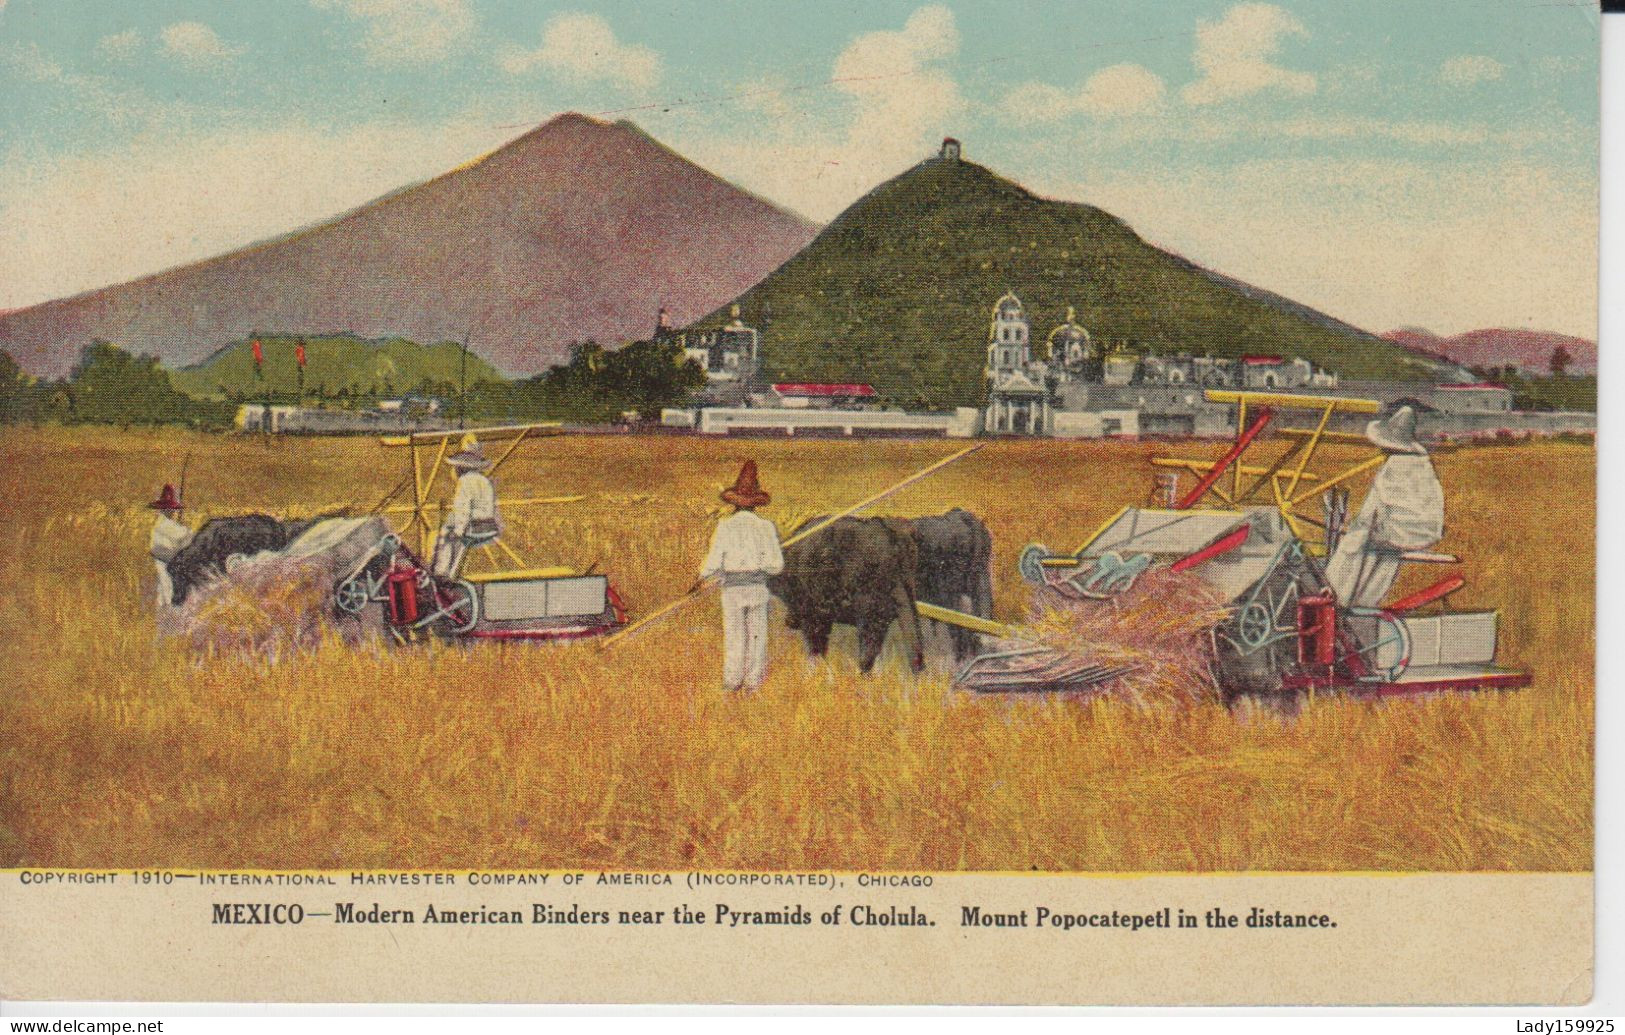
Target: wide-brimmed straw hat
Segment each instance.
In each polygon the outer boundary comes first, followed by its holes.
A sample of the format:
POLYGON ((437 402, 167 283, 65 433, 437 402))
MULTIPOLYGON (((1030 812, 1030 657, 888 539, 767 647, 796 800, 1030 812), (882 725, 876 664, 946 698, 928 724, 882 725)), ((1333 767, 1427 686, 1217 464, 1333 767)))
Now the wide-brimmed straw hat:
POLYGON ((1427 449, 1416 439, 1417 419, 1414 409, 1408 405, 1400 407, 1387 417, 1371 421, 1366 428, 1366 438, 1384 451, 1427 455, 1427 449))
POLYGON ((734 506, 749 509, 766 505, 771 499, 770 495, 761 489, 758 480, 757 466, 754 460, 746 460, 743 465, 734 485, 722 491, 720 498, 725 502, 734 506))
POLYGON ((492 466, 492 462, 484 455, 482 446, 473 433, 465 434, 460 443, 460 451, 447 457, 445 462, 455 468, 467 470, 483 470, 492 466))
POLYGON ((159 497, 147 505, 147 508, 162 511, 177 511, 183 509, 175 488, 172 484, 166 483, 162 487, 159 497))

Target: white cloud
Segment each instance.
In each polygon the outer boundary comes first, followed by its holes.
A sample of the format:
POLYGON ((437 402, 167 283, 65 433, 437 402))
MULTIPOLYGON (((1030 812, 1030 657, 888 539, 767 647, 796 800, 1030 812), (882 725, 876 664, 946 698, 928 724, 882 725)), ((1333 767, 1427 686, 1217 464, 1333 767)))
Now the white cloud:
POLYGON ((160 32, 160 39, 165 52, 188 63, 201 66, 218 64, 227 62, 244 52, 244 47, 226 43, 212 28, 200 22, 188 21, 171 24, 160 32))
POLYGON ((604 82, 646 90, 658 83, 661 73, 661 59, 655 51, 644 45, 621 43, 607 20, 599 15, 572 12, 555 15, 545 24, 540 47, 530 51, 510 49, 499 58, 500 65, 511 74, 523 74, 539 67, 566 80, 579 83, 604 82))
POLYGON ((175 100, 159 103, 138 89, 100 75, 71 72, 45 53, 36 42, 24 44, 0 45, 0 67, 30 81, 51 85, 80 110, 104 122, 128 130, 131 126, 153 124, 166 119, 187 117, 193 110, 187 105, 175 100))
POLYGON ((35 43, 15 44, 0 53, 0 60, 6 68, 33 82, 47 82, 68 83, 77 78, 70 75, 61 64, 52 59, 35 43))
POLYGON ((1439 78, 1444 84, 1457 87, 1466 87, 1501 79, 1506 68, 1502 63, 1490 57, 1481 55, 1463 55, 1449 59, 1440 67, 1439 78))
POLYGON ((344 130, 304 124, 181 135, 148 131, 103 150, 62 156, 16 149, 0 153, 0 308, 17 307, 121 281, 224 252, 347 211, 404 185, 433 177, 499 145, 512 132, 493 128, 498 119, 483 111, 444 124, 367 126, 344 130))
POLYGON ((1232 7, 1216 22, 1203 20, 1199 23, 1193 62, 1203 77, 1183 88, 1181 96, 1188 104, 1207 105, 1269 91, 1300 95, 1312 94, 1318 86, 1315 75, 1282 67, 1273 61, 1286 37, 1307 37, 1308 32, 1297 18, 1281 8, 1266 3, 1243 3, 1232 7))
POLYGON ((960 39, 953 13, 946 7, 934 5, 916 9, 900 31, 876 31, 858 37, 838 56, 832 73, 838 89, 847 95, 855 106, 855 118, 848 132, 848 149, 870 151, 873 163, 900 164, 918 156, 921 144, 947 131, 947 121, 961 112, 965 105, 956 82, 940 63, 958 53, 960 39))
POLYGON ((1429 147, 1454 147, 1484 144, 1493 139, 1489 129, 1483 124, 1455 124, 1439 122, 1408 120, 1389 120, 1361 117, 1318 117, 1260 123, 1258 128, 1263 136, 1316 140, 1365 140, 1380 139, 1429 147))
POLYGON ((804 88, 793 87, 777 77, 770 76, 737 84, 733 96, 734 102, 741 111, 761 115, 780 124, 787 120, 804 117, 804 113, 794 105, 792 93, 804 92, 804 88))
POLYGON ((1071 92, 1048 84, 1034 82, 1015 87, 1004 99, 1004 110, 1019 121, 1042 122, 1058 120, 1080 111, 1098 118, 1107 118, 1155 113, 1165 107, 1166 89, 1163 79, 1142 66, 1132 63, 1121 63, 1098 71, 1086 81, 1080 89, 1071 92))
POLYGON ((461 47, 473 32, 475 18, 468 0, 310 0, 318 9, 339 10, 366 23, 363 48, 369 62, 382 65, 429 62, 443 59, 461 47))
POLYGON ((105 58, 117 61, 129 60, 139 50, 143 43, 143 37, 138 30, 130 29, 125 31, 104 36, 97 42, 96 51, 105 58))
POLYGON ((1130 63, 1123 63, 1106 68, 1092 76, 1085 84, 1081 99, 1083 110, 1098 116, 1144 114, 1160 108, 1164 102, 1166 90, 1162 79, 1142 66, 1130 63))
MULTIPOLYGON (((831 106, 825 89, 785 92, 752 103, 757 111, 771 110, 777 113, 761 130, 744 134, 724 120, 707 132, 675 136, 672 142, 700 164, 814 219, 828 219, 880 182, 935 152, 942 138, 963 131, 956 123, 969 109, 947 64, 959 52, 960 36, 952 12, 939 4, 918 8, 900 29, 874 31, 857 36, 833 62, 831 85, 843 103, 831 106)), ((741 89, 743 95, 760 89, 759 84, 741 89)))
POLYGON ((1057 122, 1074 114, 1079 108, 1076 94, 1051 84, 1039 82, 1028 82, 1016 86, 1006 93, 1002 101, 1002 107, 1009 117, 1019 122, 1057 122))

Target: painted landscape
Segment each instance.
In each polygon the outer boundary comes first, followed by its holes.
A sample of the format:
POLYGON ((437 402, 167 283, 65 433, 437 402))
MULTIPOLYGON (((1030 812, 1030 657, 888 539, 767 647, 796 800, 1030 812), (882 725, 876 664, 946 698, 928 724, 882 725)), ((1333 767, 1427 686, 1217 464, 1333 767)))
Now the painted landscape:
POLYGON ((1105 872, 1590 871, 1593 851, 1596 472, 1596 15, 1509 7, 1462 20, 1411 4, 1028 5, 1016 33, 998 4, 744 5, 545 13, 509 0, 231 7, 180 0, 64 18, 41 0, 0 0, 0 353, 0 541, 7 587, 0 609, 0 867, 433 868, 1105 872), (727 675, 723 658, 756 649, 765 620, 766 681, 727 675), (756 535, 744 569, 722 561, 728 535, 756 535))
MULTIPOLYGON (((1295 718, 1208 701, 1075 700, 973 695, 949 687, 952 665, 937 656, 921 678, 908 671, 896 632, 874 675, 859 674, 848 629, 820 662, 774 617, 769 682, 752 696, 719 691, 720 632, 712 599, 615 648, 437 644, 357 650, 333 636, 312 651, 246 656, 155 637, 145 499, 174 456, 192 455, 188 488, 208 514, 266 510, 303 514, 375 503, 395 482, 369 439, 246 440, 163 431, 11 431, 0 448, 12 513, 3 544, 18 573, 3 609, 4 708, 0 708, 0 863, 7 866, 448 867, 1173 871, 1292 870, 1588 870, 1592 859, 1593 449, 1573 443, 1475 448, 1439 458, 1454 510, 1445 547, 1464 556, 1465 606, 1503 607, 1502 660, 1535 673, 1521 692, 1392 700, 1312 699, 1295 718), (1538 468, 1551 480, 1517 509, 1493 505, 1504 487, 1538 468)), ((504 492, 569 491, 582 502, 513 515, 514 541, 546 563, 602 566, 635 610, 648 611, 694 580, 718 490, 751 455, 775 501, 762 513, 782 524, 853 501, 948 453, 943 443, 563 437, 547 440, 498 476, 504 492)), ((1025 542, 1078 542, 1121 505, 1144 497, 1154 444, 998 442, 887 502, 887 514, 936 514, 971 497, 993 532, 996 616, 1020 621, 1033 596, 1015 568, 1025 542)))

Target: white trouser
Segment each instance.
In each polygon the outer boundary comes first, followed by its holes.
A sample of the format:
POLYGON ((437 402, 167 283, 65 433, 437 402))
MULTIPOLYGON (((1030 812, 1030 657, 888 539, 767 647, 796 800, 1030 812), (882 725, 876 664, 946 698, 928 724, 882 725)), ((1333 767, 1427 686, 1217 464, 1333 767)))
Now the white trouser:
POLYGON ((155 560, 155 565, 157 578, 156 597, 159 610, 167 609, 173 606, 173 584, 165 562, 155 560))
POLYGON ((721 593, 725 648, 723 682, 726 690, 753 689, 759 688, 766 676, 769 604, 770 595, 764 584, 724 588, 721 593))
POLYGON ((451 530, 450 526, 443 526, 436 539, 431 567, 435 575, 448 579, 456 573, 465 549, 461 536, 451 530))
POLYGON ((1379 607, 1395 581, 1401 564, 1401 553, 1369 544, 1367 532, 1355 530, 1344 537, 1326 567, 1326 578, 1339 603, 1348 606, 1373 608, 1379 607))

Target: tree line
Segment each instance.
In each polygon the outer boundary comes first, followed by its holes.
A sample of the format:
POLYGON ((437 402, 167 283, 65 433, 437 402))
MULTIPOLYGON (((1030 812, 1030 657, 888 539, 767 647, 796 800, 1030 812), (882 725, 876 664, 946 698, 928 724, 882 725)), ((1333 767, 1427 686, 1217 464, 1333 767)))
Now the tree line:
MULTIPOLYGON (((662 408, 678 404, 706 382, 703 370, 674 343, 638 341, 613 350, 591 341, 573 347, 570 360, 534 377, 508 382, 481 381, 462 390, 448 382, 424 380, 415 390, 443 399, 443 414, 476 420, 560 420, 596 423, 614 420, 629 412, 654 420, 662 408)), ((263 401, 264 397, 239 392, 224 400, 200 400, 177 389, 155 356, 135 355, 105 340, 88 345, 67 377, 56 379, 34 378, 22 371, 12 356, 0 350, 0 422, 49 422, 69 424, 178 425, 217 430, 231 428, 239 403, 263 401)), ((325 400, 349 402, 372 394, 338 389, 329 394, 322 385, 309 394, 325 400)), ((277 403, 294 402, 278 392, 277 403)))
POLYGON ((125 427, 148 425, 175 424, 205 429, 223 429, 232 425, 236 407, 229 403, 199 400, 175 389, 156 357, 134 355, 104 340, 88 344, 67 377, 56 379, 34 378, 22 371, 11 355, 0 350, 0 422, 52 422, 70 424, 111 424, 125 427))
POLYGON ((1531 372, 1515 364, 1470 367, 1475 376, 1502 384, 1512 392, 1514 409, 1535 411, 1597 411, 1597 378, 1595 374, 1570 374, 1574 358, 1564 346, 1556 345, 1546 363, 1547 376, 1531 372))
POLYGON ((506 383, 486 382, 470 388, 467 404, 469 416, 481 420, 499 419, 504 421, 559 420, 584 423, 605 423, 634 413, 642 420, 658 419, 661 409, 683 403, 691 393, 705 385, 706 374, 699 364, 687 358, 680 344, 640 340, 612 350, 590 340, 572 348, 570 360, 539 375, 506 383))

